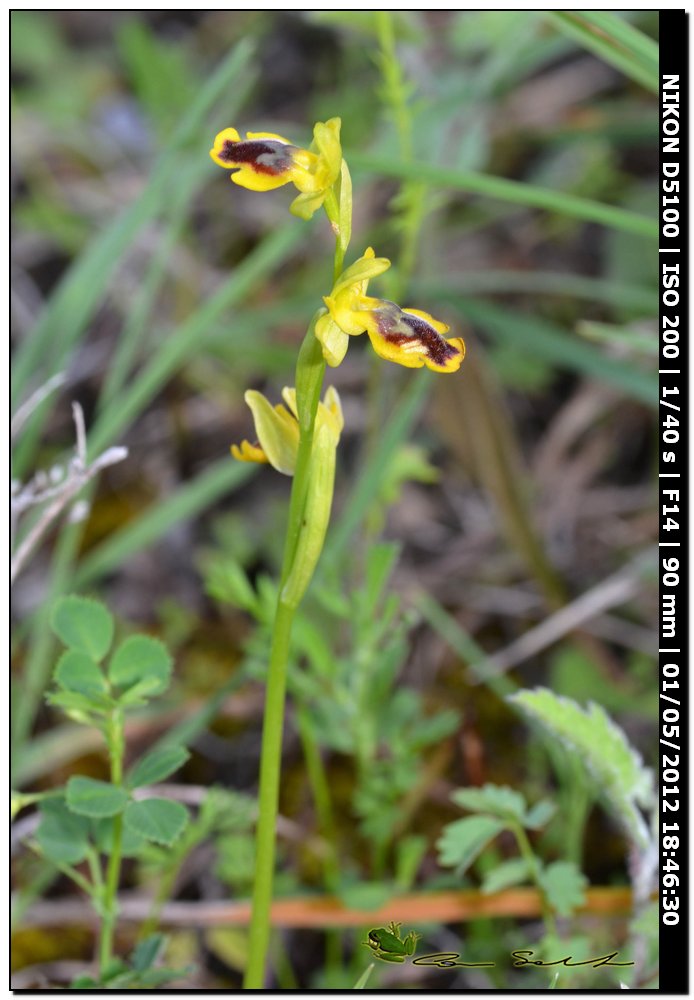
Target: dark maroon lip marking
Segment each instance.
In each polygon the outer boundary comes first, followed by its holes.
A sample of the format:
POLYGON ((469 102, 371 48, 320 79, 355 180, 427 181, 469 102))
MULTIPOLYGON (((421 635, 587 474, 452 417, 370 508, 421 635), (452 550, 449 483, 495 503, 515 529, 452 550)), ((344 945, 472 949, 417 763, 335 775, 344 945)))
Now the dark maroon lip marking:
POLYGON ((460 354, 459 349, 452 345, 424 320, 419 317, 406 313, 393 303, 387 302, 386 308, 374 310, 378 323, 379 331, 385 339, 399 347, 410 340, 416 340, 424 346, 428 358, 436 364, 444 367, 446 362, 460 354), (403 329, 403 326, 407 327, 410 331, 403 329))
POLYGON ((277 176, 283 173, 293 165, 292 152, 297 147, 272 140, 253 140, 236 142, 226 139, 223 143, 222 148, 218 154, 220 160, 230 164, 248 165, 257 172, 277 176))

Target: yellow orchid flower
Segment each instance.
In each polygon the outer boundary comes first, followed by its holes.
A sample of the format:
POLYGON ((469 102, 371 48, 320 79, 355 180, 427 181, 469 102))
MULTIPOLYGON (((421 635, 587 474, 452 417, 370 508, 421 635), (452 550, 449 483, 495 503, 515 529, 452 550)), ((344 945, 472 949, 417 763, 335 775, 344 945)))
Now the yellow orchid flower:
MULTIPOLYGON (((295 389, 286 387, 281 392, 286 405, 280 404, 273 406, 259 391, 249 390, 243 396, 252 413, 258 441, 254 443, 245 440, 239 445, 231 445, 231 454, 236 460, 271 464, 277 471, 290 476, 294 473, 300 437, 295 389)), ((326 390, 323 401, 319 402, 316 418, 316 432, 325 426, 325 435, 337 445, 344 423, 339 395, 332 386, 326 390)))
POLYGON ((465 345, 462 338, 447 339, 443 336, 450 328, 424 311, 411 308, 402 308, 390 301, 366 296, 368 281, 388 269, 390 262, 385 258, 376 258, 373 249, 369 247, 361 258, 344 271, 333 287, 331 295, 323 298, 329 312, 316 322, 315 333, 321 343, 325 360, 334 367, 340 364, 347 350, 348 337, 367 332, 375 351, 379 356, 407 367, 415 368, 425 366, 436 372, 453 372, 458 370, 465 355, 465 345))
POLYGON ((268 191, 293 182, 300 193, 291 204, 291 212, 308 220, 322 204, 340 174, 342 159, 340 136, 341 118, 333 118, 325 122, 317 122, 314 127, 314 138, 309 150, 298 147, 280 135, 263 132, 248 132, 243 140, 235 128, 226 128, 217 134, 210 155, 215 163, 232 171, 231 180, 238 185, 256 191, 268 191))

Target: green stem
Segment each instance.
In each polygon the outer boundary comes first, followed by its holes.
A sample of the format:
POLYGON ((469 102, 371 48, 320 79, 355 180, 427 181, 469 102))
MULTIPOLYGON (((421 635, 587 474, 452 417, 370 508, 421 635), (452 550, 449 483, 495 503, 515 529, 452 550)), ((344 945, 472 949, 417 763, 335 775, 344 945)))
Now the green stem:
POLYGON ((541 898, 543 920, 547 933, 555 938, 558 936, 555 918, 549 905, 540 879, 540 872, 538 862, 526 833, 522 826, 518 823, 512 823, 511 828, 516 840, 521 854, 527 864, 532 878, 540 894, 541 898))
POLYGON ((300 532, 308 486, 309 467, 317 410, 325 368, 321 349, 313 330, 316 316, 309 327, 299 354, 296 379, 300 440, 291 494, 289 515, 268 672, 261 750, 259 796, 259 815, 256 836, 256 858, 249 945, 249 960, 244 980, 244 989, 262 989, 270 932, 270 913, 274 874, 276 825, 278 808, 287 667, 290 647, 291 629, 296 608, 284 602, 282 598, 283 587, 290 574, 300 532))
POLYGON ((244 980, 244 989, 263 989, 265 961, 269 943, 270 929, 270 911, 274 874, 276 825, 278 806, 287 665, 291 630, 295 610, 279 600, 276 611, 268 676, 262 739, 259 794, 259 815, 256 836, 256 858, 249 945, 249 960, 244 980))
MULTIPOLYGON (((113 818, 113 838, 111 852, 108 862, 103 893, 101 935, 99 952, 100 970, 103 975, 111 961, 113 953, 113 943, 118 912, 117 900, 122 858, 123 818, 121 813, 113 818)), ((123 778, 124 736, 124 719, 122 709, 116 709, 111 716, 107 738, 111 763, 111 780, 114 785, 121 786, 123 778)))

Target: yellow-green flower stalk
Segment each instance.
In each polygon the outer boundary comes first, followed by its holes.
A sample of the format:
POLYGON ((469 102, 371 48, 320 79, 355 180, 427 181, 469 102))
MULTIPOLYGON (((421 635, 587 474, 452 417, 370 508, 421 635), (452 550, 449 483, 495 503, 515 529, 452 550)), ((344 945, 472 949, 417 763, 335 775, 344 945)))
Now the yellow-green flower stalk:
POLYGON ((342 163, 342 153, 340 141, 341 119, 333 118, 325 122, 318 122, 314 127, 314 139, 308 150, 298 147, 282 136, 267 132, 248 132, 243 140, 235 128, 226 128, 216 135, 210 155, 216 164, 232 170, 231 180, 238 185, 259 192, 271 190, 292 182, 300 192, 291 205, 292 213, 308 220, 323 204, 339 176, 342 163))
POLYGON ((458 371, 465 355, 465 345, 462 338, 446 339, 443 335, 450 329, 447 325, 422 310, 401 307, 387 300, 366 296, 369 280, 388 269, 390 262, 387 258, 376 258, 372 248, 368 248, 362 257, 344 271, 335 283, 331 295, 323 297, 330 314, 321 317, 316 324, 316 335, 321 343, 326 362, 333 367, 340 364, 347 350, 348 338, 366 332, 376 353, 384 359, 412 368, 426 367, 437 372, 448 373, 458 371))
POLYGON ((457 371, 466 352, 462 338, 445 339, 448 326, 426 313, 367 295, 368 282, 390 268, 390 261, 376 256, 372 248, 345 270, 343 265, 352 230, 352 184, 340 143, 340 118, 316 123, 310 148, 305 150, 273 132, 248 132, 243 140, 236 129, 226 128, 216 136, 210 155, 217 164, 232 171, 231 181, 254 191, 269 191, 292 182, 300 193, 291 204, 291 212, 307 220, 323 206, 335 237, 333 288, 324 299, 325 306, 314 315, 300 350, 296 370, 296 390, 285 388, 282 393, 284 403, 273 406, 261 393, 251 390, 244 395, 253 415, 257 440, 232 446, 232 455, 239 460, 266 463, 292 478, 288 523, 268 667, 261 753, 256 858, 248 963, 244 979, 244 989, 263 989, 269 939, 287 666, 294 613, 309 584, 322 549, 330 515, 338 441, 344 424, 338 393, 330 387, 320 401, 326 364, 338 366, 345 356, 350 336, 367 333, 378 355, 407 367, 427 367, 440 372, 457 371))

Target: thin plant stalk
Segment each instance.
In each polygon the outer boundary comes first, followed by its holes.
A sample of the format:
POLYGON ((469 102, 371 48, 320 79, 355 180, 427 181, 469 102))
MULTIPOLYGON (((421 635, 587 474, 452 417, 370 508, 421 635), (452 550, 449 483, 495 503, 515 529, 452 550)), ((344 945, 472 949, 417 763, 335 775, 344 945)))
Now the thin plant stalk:
POLYGON ((515 822, 510 825, 521 854, 527 865, 530 875, 540 894, 543 921, 548 935, 554 938, 558 937, 556 921, 547 900, 544 888, 541 883, 538 863, 527 835, 521 824, 515 822))
MULTIPOLYGON (((105 973, 112 959, 115 928, 118 912, 117 899, 122 860, 123 818, 120 814, 113 818, 113 836, 102 899, 102 920, 99 952, 100 970, 102 977, 105 973)), ((111 765, 111 781, 114 786, 121 787, 123 780, 123 761, 125 741, 123 711, 119 708, 113 711, 107 735, 111 765)))
MULTIPOLYGON (((320 312, 314 315, 300 350, 296 372, 297 405, 300 436, 290 500, 289 513, 268 670, 261 750, 255 870, 249 938, 249 959, 244 978, 244 989, 262 989, 270 935, 270 914, 274 876, 277 816, 278 812, 287 669, 290 651, 291 631, 296 607, 282 595, 292 569, 301 530, 309 484, 310 464, 316 418, 326 365, 314 328, 320 312)), ((331 191, 326 198, 325 209, 335 234, 334 280, 341 274, 351 231, 351 207, 344 218, 336 194, 331 191)), ((349 183, 349 174, 343 163, 342 184, 349 183)))
POLYGON ((244 979, 244 989, 262 989, 270 934, 270 913, 274 875, 276 828, 278 807, 287 669, 290 649, 291 630, 296 608, 283 599, 283 588, 291 571, 299 535, 308 486, 309 466, 314 434, 315 420, 325 367, 320 348, 313 331, 315 319, 310 326, 299 356, 297 368, 297 389, 304 376, 301 371, 313 365, 315 372, 311 381, 311 391, 302 408, 299 401, 300 439, 292 487, 287 532, 273 632, 267 683, 261 750, 259 794, 259 814, 256 835, 256 857, 249 944, 249 960, 244 979))

